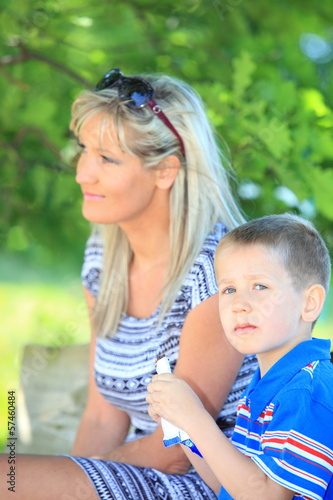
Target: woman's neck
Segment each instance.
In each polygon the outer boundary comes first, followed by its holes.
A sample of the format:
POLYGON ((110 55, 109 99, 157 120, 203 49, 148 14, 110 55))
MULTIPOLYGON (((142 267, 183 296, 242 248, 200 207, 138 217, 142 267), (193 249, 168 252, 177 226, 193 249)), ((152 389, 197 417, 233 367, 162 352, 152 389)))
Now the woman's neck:
POLYGON ((140 216, 133 220, 119 224, 126 234, 133 253, 132 263, 142 269, 147 269, 161 263, 169 261, 170 251, 170 232, 169 201, 168 197, 161 199, 147 212, 141 217, 140 216))
POLYGON ((148 228, 141 227, 127 235, 133 253, 132 264, 135 268, 148 269, 164 263, 168 264, 170 255, 170 244, 169 227, 163 227, 159 224, 157 227, 151 226, 148 228))
POLYGON ((144 318, 148 317, 156 310, 162 299, 162 292, 165 282, 169 266, 170 256, 169 217, 165 210, 159 210, 154 212, 154 216, 149 218, 145 217, 143 221, 138 221, 134 224, 125 224, 121 226, 125 232, 129 241, 133 253, 133 257, 129 267, 129 292, 127 308, 127 314, 139 318, 144 318))

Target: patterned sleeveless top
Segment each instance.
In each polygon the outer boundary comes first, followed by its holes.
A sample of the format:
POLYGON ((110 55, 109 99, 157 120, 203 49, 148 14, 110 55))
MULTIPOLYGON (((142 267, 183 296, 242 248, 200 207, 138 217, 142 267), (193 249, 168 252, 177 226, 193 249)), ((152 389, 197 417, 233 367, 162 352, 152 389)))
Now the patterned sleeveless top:
MULTIPOLYGON (((200 253, 189 271, 172 307, 160 326, 156 327, 159 307, 151 316, 141 319, 123 313, 115 337, 97 338, 95 365, 95 380, 100 393, 112 404, 128 414, 134 427, 144 434, 153 432, 157 425, 149 416, 145 399, 147 392, 146 387, 155 373, 155 362, 158 355, 163 353, 168 356, 172 370, 177 362, 180 333, 188 313, 200 303, 217 292, 213 263, 215 250, 220 238, 228 231, 222 223, 217 223, 206 239, 200 253)), ((256 356, 246 356, 234 384, 219 416, 218 423, 227 436, 231 435, 235 420, 238 400, 251 379, 257 365, 256 356)), ((98 293, 100 273, 102 267, 103 243, 98 234, 93 234, 88 240, 85 252, 82 274, 83 285, 96 297, 98 293)))

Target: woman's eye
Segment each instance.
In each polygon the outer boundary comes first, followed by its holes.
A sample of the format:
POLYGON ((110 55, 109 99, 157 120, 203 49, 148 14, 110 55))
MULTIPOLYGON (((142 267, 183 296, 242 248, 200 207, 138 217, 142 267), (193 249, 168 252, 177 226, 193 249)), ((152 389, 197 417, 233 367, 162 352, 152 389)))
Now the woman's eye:
POLYGON ((118 165, 120 163, 117 161, 112 158, 108 157, 104 155, 101 155, 101 156, 103 163, 114 164, 118 165))
POLYGON ((80 153, 84 152, 86 149, 85 145, 79 142, 78 141, 77 146, 78 148, 80 153))
POLYGON ((260 284, 256 284, 254 288, 257 290, 263 290, 268 288, 264 285, 260 284))
POLYGON ((110 158, 106 156, 102 155, 102 160, 107 163, 114 163, 114 161, 110 158))
POLYGON ((230 294, 235 292, 237 290, 233 287, 227 287, 221 292, 224 294, 230 294))

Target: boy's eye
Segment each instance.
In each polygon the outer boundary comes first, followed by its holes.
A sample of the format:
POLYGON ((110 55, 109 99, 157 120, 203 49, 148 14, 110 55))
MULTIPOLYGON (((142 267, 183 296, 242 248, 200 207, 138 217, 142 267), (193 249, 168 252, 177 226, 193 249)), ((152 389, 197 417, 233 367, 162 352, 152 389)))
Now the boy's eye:
POLYGON ((268 288, 264 285, 260 284, 257 284, 253 287, 257 290, 263 290, 268 288))
POLYGON ((230 287, 227 287, 224 289, 222 291, 223 294, 230 294, 235 292, 237 290, 233 287, 229 286, 230 287))

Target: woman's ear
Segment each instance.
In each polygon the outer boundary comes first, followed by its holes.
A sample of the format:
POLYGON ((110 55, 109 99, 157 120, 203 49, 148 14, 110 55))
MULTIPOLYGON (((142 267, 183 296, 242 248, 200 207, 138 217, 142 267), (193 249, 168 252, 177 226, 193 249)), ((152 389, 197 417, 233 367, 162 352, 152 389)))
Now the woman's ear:
POLYGON ((308 287, 305 292, 305 299, 302 316, 303 320, 311 323, 316 320, 319 316, 322 310, 324 303, 326 295, 325 288, 319 284, 315 284, 308 287))
POLYGON ((178 157, 174 155, 169 155, 163 159, 155 170, 156 179, 156 183, 157 187, 161 189, 166 190, 171 188, 175 180, 181 165, 180 161, 178 157))

